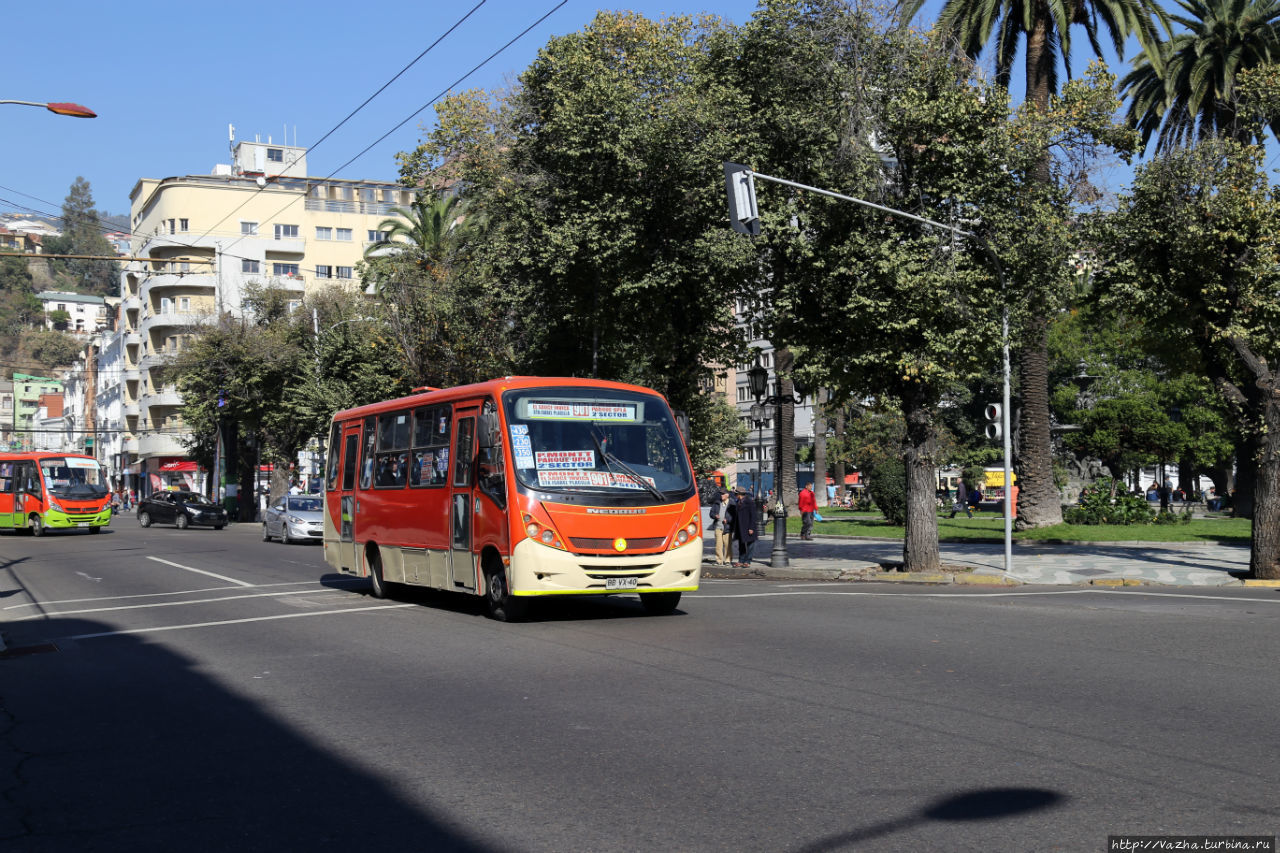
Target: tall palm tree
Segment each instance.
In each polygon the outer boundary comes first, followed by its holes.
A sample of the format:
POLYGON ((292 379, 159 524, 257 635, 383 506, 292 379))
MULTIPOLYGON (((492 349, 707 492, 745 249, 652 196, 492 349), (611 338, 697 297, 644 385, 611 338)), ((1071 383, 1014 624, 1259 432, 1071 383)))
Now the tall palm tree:
MULTIPOLYGON (((1126 117, 1140 133, 1144 147, 1153 135, 1157 136, 1157 150, 1166 151, 1211 136, 1226 136, 1241 142, 1251 142, 1255 136, 1254 126, 1239 116, 1236 83, 1238 72, 1280 61, 1280 0, 1175 0, 1186 14, 1168 16, 1186 30, 1155 47, 1157 63, 1145 48, 1134 60, 1132 69, 1120 83, 1121 95, 1130 101, 1126 117)), ((1272 132, 1280 135, 1280 115, 1269 122, 1272 132)))
POLYGON ((371 244, 365 251, 366 260, 409 252, 423 265, 438 265, 456 244, 463 233, 463 211, 465 207, 456 194, 445 194, 432 197, 420 197, 407 208, 392 208, 395 217, 383 220, 378 227, 386 236, 384 241, 371 244))
MULTIPOLYGON (((1095 55, 1102 55, 1101 36, 1106 36, 1117 55, 1123 55, 1124 40, 1133 34, 1144 48, 1158 44, 1157 22, 1165 25, 1166 17, 1154 0, 946 0, 938 18, 938 28, 956 38, 960 48, 976 59, 990 42, 995 46, 996 81, 1007 88, 1020 41, 1025 37, 1026 102, 1047 111, 1052 95, 1057 93, 1059 64, 1071 74, 1071 27, 1081 25, 1095 55)), ((1020 493, 1017 525, 1021 528, 1045 526, 1062 522, 1061 501, 1053 478, 1050 424, 1048 332, 1051 316, 1052 299, 1035 300, 1041 307, 1024 332, 1019 351, 1021 410, 1017 453, 1020 493)), ((908 22, 920 11, 926 0, 898 0, 899 15, 908 22)), ((1050 181, 1049 156, 1047 150, 1037 174, 1041 180, 1050 181)))

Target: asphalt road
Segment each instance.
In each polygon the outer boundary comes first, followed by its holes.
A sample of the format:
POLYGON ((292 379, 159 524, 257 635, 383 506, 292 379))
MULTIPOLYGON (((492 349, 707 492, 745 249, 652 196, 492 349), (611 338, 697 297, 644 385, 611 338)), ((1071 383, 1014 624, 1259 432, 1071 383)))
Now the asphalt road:
POLYGON ((1034 589, 1001 590, 709 580, 670 617, 646 617, 635 599, 572 600, 545 607, 533 623, 510 625, 489 621, 474 598, 414 593, 389 603, 371 599, 364 584, 328 573, 319 547, 263 543, 254 525, 211 530, 140 529, 126 516, 104 535, 0 536, 0 628, 9 650, 0 657, 0 849, 7 851, 795 851, 1103 851, 1109 834, 1275 834, 1280 826, 1280 590, 1034 589))

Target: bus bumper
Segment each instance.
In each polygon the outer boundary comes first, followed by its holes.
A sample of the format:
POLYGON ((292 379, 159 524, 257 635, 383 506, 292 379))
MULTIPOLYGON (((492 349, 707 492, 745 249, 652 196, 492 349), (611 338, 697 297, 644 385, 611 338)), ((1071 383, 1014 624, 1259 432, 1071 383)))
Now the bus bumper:
POLYGON ((113 517, 110 508, 97 513, 89 513, 77 512, 67 513, 50 510, 44 515, 44 526, 48 529, 66 529, 99 527, 108 525, 113 517))
POLYGON ((581 555, 555 549, 525 538, 513 548, 510 572, 512 595, 524 596, 695 591, 699 585, 703 548, 700 536, 678 548, 657 554, 629 556, 622 558, 605 555, 581 555))

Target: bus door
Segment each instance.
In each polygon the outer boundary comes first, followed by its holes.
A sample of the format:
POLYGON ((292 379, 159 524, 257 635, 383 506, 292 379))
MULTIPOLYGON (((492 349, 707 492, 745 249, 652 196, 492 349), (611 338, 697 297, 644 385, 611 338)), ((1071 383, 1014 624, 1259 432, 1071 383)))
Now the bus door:
POLYGON ((451 574, 453 587, 475 591, 476 571, 472 548, 474 488, 473 476, 475 449, 475 432, 478 406, 457 409, 454 428, 450 485, 451 574))
POLYGON ((26 527, 29 514, 35 513, 43 518, 44 510, 44 498, 38 464, 34 461, 20 461, 16 467, 16 491, 13 508, 12 523, 15 528, 26 527))
POLYGON ((16 480, 14 473, 17 463, 13 461, 2 461, 0 465, 0 527, 13 527, 18 526, 12 518, 15 511, 15 492, 16 480))
POLYGON ((359 469, 359 460, 361 429, 357 421, 344 424, 340 438, 341 446, 333 448, 331 452, 341 453, 340 468, 337 484, 339 515, 336 521, 339 534, 338 552, 340 569, 356 572, 360 564, 358 557, 358 547, 355 540, 356 510, 356 486, 359 469))

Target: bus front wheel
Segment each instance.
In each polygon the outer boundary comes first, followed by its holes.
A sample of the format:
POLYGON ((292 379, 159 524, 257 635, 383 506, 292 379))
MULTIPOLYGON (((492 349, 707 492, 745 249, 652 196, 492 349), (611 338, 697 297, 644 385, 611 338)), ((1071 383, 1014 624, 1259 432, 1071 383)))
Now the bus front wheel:
POLYGON ((498 621, 509 622, 521 621, 527 615, 528 603, 510 593, 503 566, 491 562, 486 568, 486 601, 490 617, 498 621))
POLYGON ((42 536, 44 533, 44 526, 40 517, 36 515, 32 515, 29 519, 29 528, 31 535, 38 537, 42 536))
POLYGON ((681 592, 657 592, 653 593, 640 593, 641 602, 646 612, 652 615, 669 615, 676 609, 681 597, 681 592))

